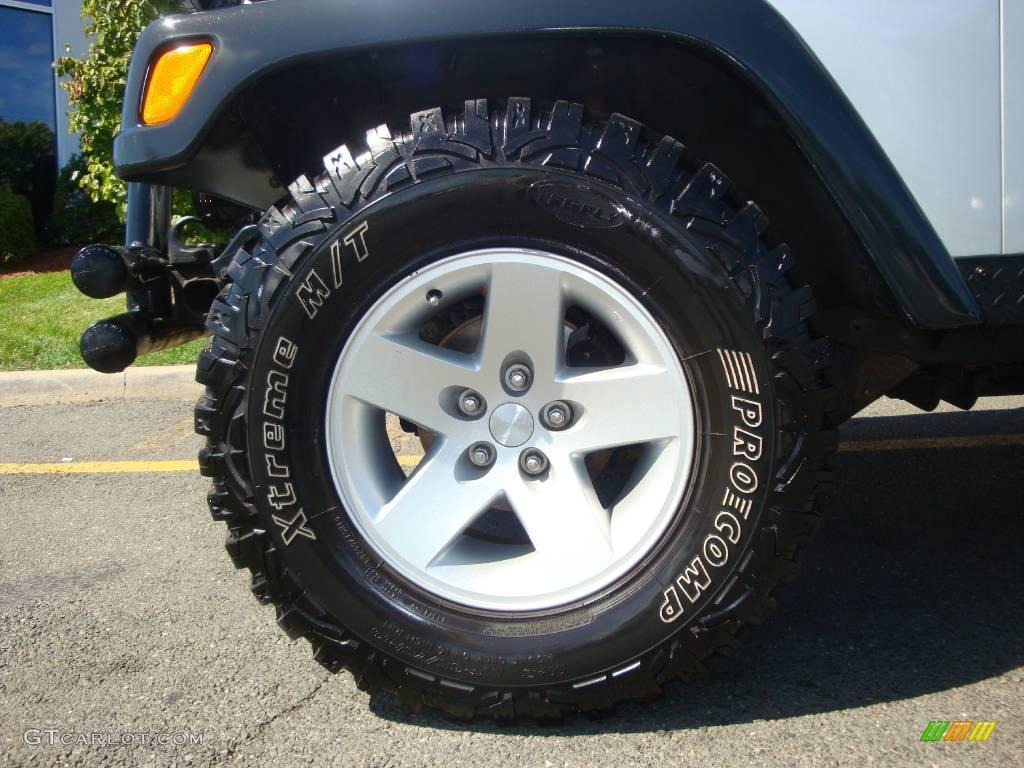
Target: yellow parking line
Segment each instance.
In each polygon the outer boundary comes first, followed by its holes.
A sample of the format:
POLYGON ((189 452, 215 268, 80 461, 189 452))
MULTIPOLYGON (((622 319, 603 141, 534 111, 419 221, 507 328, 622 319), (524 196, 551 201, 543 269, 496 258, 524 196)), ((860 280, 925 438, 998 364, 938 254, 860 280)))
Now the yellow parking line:
MULTIPOLYGON (((0 474, 94 474, 117 473, 153 473, 196 472, 199 468, 198 461, 191 460, 139 460, 117 461, 93 461, 50 463, 0 463, 0 474)), ((397 457, 400 465, 408 468, 415 467, 422 457, 404 455, 397 457)))
POLYGON ((80 462, 46 463, 0 463, 0 474, 87 474, 110 473, 142 473, 198 471, 198 461, 190 460, 84 461, 80 462))
MULTIPOLYGON (((50 463, 0 463, 0 475, 29 474, 77 474, 194 472, 198 470, 198 462, 194 460, 130 460, 126 461, 93 461, 50 463)), ((1024 433, 1011 434, 929 437, 883 440, 854 440, 841 442, 839 450, 843 452, 859 452, 998 447, 1024 445, 1024 433)), ((420 463, 422 456, 414 455, 401 455, 396 458, 402 467, 412 469, 420 463)))

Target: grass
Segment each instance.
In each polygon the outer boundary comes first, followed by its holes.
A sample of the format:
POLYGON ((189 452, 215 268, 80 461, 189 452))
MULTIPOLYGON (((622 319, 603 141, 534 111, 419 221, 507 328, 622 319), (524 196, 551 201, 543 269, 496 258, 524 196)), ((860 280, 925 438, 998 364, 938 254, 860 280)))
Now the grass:
MULTIPOLYGON (((96 320, 123 312, 126 307, 122 296, 104 300, 91 299, 79 293, 72 283, 69 272, 63 271, 27 275, 0 279, 0 371, 79 368, 86 367, 79 354, 79 338, 87 326, 96 320)), ((194 364, 205 341, 201 339, 180 347, 155 353, 140 359, 140 364, 150 365, 194 364)))

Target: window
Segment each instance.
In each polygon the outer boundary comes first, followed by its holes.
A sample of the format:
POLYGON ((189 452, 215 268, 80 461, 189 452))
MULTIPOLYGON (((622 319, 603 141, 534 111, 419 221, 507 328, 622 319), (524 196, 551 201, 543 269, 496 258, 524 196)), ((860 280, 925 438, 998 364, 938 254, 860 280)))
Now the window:
POLYGON ((54 131, 56 125, 54 79, 52 68, 53 48, 52 15, 0 5, 0 117, 8 122, 44 122, 54 131))
POLYGON ((38 0, 0 0, 0 185, 29 198, 38 235, 41 231, 51 209, 57 169, 57 133, 56 84, 52 66, 54 57, 53 12, 50 2, 38 0))

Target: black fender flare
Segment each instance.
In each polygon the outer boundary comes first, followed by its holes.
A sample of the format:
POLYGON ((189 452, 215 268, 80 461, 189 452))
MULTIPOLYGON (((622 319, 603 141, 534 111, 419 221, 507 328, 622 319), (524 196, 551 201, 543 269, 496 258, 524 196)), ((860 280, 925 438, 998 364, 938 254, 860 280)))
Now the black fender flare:
POLYGON ((888 157, 830 75, 794 30, 766 0, 637 0, 629 4, 610 0, 522 0, 513 12, 497 12, 493 6, 473 0, 403 0, 399 3, 380 3, 373 0, 278 0, 201 13, 163 18, 150 25, 139 40, 128 78, 121 133, 115 143, 115 166, 122 179, 160 183, 160 175, 194 161, 217 114, 239 93, 260 76, 305 57, 425 41, 572 30, 627 32, 701 46, 724 58, 773 105, 865 247, 907 317, 919 327, 933 330, 980 323, 981 313, 954 262, 888 157), (139 109, 149 63, 160 49, 193 39, 213 40, 215 53, 188 103, 173 121, 149 128, 140 124, 139 109))

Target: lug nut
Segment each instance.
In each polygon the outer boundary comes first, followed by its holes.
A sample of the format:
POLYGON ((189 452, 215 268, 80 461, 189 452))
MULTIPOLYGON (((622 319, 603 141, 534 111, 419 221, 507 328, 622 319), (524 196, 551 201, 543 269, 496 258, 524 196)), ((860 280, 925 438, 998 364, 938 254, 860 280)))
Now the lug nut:
POLYGON ((548 429, 557 431, 565 428, 569 426, 572 420, 572 410, 570 405, 563 401, 554 401, 545 406, 541 412, 541 418, 542 422, 548 429))
POLYGON ((481 468, 489 467, 495 461, 495 450, 488 442, 478 442, 470 447, 467 454, 471 464, 481 468))
POLYGON ((466 389, 461 394, 458 401, 458 407, 461 413, 469 417, 475 418, 482 414, 485 409, 485 402, 482 396, 477 392, 470 389, 466 389))
POLYGON ((534 477, 540 476, 548 469, 549 463, 547 457, 539 450, 535 448, 531 448, 521 452, 519 463, 523 472, 529 476, 534 477))
POLYGON ((506 369, 504 377, 505 383, 508 388, 515 392, 524 392, 530 387, 532 375, 529 367, 523 364, 513 364, 506 369))

